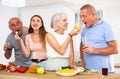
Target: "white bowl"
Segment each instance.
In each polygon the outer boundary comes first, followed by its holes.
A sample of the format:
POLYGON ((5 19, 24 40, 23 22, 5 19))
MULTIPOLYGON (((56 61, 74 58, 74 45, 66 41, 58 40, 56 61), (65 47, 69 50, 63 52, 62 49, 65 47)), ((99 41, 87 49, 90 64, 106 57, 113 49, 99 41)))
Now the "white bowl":
POLYGON ((67 57, 57 57, 51 58, 49 56, 46 62, 46 70, 60 70, 62 68, 60 67, 69 66, 69 58, 67 57))

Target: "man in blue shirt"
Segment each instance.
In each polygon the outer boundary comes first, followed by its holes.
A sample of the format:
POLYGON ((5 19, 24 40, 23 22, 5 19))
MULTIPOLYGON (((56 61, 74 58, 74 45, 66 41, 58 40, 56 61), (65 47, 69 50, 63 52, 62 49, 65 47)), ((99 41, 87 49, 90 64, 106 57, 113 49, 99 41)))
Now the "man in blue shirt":
POLYGON ((85 26, 82 31, 81 38, 83 39, 81 39, 82 41, 80 47, 80 56, 82 63, 83 67, 91 69, 95 69, 96 70, 101 71, 101 70, 103 66, 107 66, 108 67, 108 71, 110 72, 114 72, 114 65, 112 56, 113 54, 117 54, 118 52, 116 39, 114 34, 111 28, 111 26, 102 19, 99 19, 96 14, 96 10, 95 9, 92 5, 87 4, 82 7, 81 7, 80 11, 80 15, 81 19, 85 26))

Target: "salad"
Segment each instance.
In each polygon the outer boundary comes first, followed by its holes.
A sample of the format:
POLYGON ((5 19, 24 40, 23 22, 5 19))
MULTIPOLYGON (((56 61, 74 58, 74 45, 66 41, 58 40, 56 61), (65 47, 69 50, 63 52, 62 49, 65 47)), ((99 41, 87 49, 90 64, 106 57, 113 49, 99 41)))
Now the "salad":
POLYGON ((81 72, 78 73, 81 74, 92 74, 99 73, 99 71, 92 69, 85 69, 81 72))

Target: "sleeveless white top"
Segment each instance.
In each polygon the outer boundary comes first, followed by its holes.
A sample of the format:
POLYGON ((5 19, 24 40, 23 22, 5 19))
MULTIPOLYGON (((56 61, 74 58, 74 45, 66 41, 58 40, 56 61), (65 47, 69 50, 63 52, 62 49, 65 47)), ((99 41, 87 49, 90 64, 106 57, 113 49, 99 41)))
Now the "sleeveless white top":
MULTIPOLYGON (((64 54, 65 55, 62 55, 55 51, 49 44, 50 43, 46 43, 47 55, 48 58, 46 62, 46 70, 58 70, 62 68, 60 67, 69 66, 69 61, 70 47, 70 43, 68 46, 64 54)), ((67 34, 64 34, 62 35, 55 32, 50 33, 54 36, 59 44, 60 45, 62 45, 66 39, 67 38, 67 34)))
MULTIPOLYGON (((50 43, 46 43, 47 53, 47 57, 69 57, 70 51, 70 43, 68 46, 66 50, 64 55, 62 55, 55 51, 49 44, 50 43)), ((55 32, 51 32, 51 33, 56 39, 60 46, 61 45, 65 42, 65 41, 68 35, 66 34, 64 34, 62 35, 55 32)))

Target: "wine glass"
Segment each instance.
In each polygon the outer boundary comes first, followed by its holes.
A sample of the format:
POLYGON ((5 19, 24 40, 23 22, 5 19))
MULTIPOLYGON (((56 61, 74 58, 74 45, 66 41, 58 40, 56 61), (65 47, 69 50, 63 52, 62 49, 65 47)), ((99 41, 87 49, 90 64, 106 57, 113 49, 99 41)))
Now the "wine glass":
POLYGON ((6 50, 6 52, 11 52, 12 50, 11 46, 9 42, 6 42, 4 46, 5 46, 6 50))
POLYGON ((88 45, 87 37, 86 36, 82 36, 81 38, 82 42, 83 45, 86 46, 88 45))
POLYGON ((37 53, 36 52, 32 52, 31 59, 32 62, 34 63, 38 63, 37 53))

